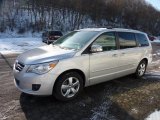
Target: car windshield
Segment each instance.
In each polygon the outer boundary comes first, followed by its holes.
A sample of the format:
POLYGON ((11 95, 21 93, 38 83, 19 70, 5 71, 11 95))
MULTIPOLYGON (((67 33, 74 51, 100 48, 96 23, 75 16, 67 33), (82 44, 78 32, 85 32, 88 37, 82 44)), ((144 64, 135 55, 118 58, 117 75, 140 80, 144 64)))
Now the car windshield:
POLYGON ((54 41, 53 45, 57 45, 62 48, 71 49, 78 50, 84 47, 84 45, 86 45, 90 40, 91 39, 99 32, 96 31, 74 31, 60 38, 55 42, 54 41))

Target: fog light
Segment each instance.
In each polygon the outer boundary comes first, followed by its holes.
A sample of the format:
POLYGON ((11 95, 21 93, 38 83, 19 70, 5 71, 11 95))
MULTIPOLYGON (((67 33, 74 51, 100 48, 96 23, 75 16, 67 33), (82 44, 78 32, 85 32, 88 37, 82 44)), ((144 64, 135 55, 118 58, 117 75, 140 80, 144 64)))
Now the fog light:
POLYGON ((32 84, 32 90, 34 91, 38 91, 39 90, 41 85, 39 84, 32 84))

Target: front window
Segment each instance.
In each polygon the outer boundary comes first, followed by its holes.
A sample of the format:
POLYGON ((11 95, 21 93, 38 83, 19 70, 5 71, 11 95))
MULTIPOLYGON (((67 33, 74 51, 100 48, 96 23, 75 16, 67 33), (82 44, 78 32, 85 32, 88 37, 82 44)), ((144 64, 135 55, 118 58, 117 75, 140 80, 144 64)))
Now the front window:
POLYGON ((94 41, 93 45, 98 45, 102 46, 103 51, 107 51, 116 50, 116 38, 114 32, 106 32, 108 33, 104 33, 97 38, 96 41, 94 41))
POLYGON ((57 45, 62 48, 71 49, 78 50, 82 48, 98 33, 97 31, 74 31, 60 38, 55 42, 54 41, 53 45, 57 45))

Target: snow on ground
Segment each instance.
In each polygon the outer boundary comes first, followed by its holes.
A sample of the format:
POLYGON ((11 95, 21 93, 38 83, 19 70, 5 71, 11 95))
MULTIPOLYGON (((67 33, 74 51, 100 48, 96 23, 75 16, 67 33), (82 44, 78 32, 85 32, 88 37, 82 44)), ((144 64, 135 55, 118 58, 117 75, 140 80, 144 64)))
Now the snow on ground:
POLYGON ((37 32, 32 33, 31 31, 23 33, 24 34, 18 34, 17 31, 12 31, 8 30, 5 32, 0 32, 0 38, 23 38, 21 37, 25 38, 30 37, 35 37, 33 38, 37 37, 38 37, 38 38, 42 36, 42 32, 37 33, 37 32))
POLYGON ((145 120, 159 120, 160 118, 160 111, 156 110, 148 116, 145 120))
POLYGON ((42 43, 42 39, 40 38, 35 38, 29 37, 31 38, 0 38, 0 52, 3 54, 14 53, 18 53, 16 52, 20 53, 30 49, 32 49, 46 44, 42 43))
POLYGON ((160 40, 158 39, 155 40, 150 42, 156 42, 160 43, 160 40))
POLYGON ((93 108, 92 110, 92 114, 90 118, 90 120, 103 120, 101 119, 110 120, 117 120, 115 116, 110 113, 109 110, 111 108, 112 104, 112 102, 109 98, 113 90, 114 92, 114 90, 110 85, 106 85, 104 90, 105 92, 105 96, 103 96, 102 101, 100 105, 93 108))
POLYGON ((160 76, 160 71, 155 71, 157 70, 153 71, 154 70, 147 72, 146 72, 145 76, 143 76, 144 79, 151 78, 155 78, 155 80, 159 80, 160 76))
POLYGON ((103 119, 110 120, 118 120, 114 117, 116 116, 113 116, 113 115, 109 113, 109 109, 110 109, 112 103, 110 102, 112 101, 105 101, 107 102, 103 102, 99 107, 95 107, 94 110, 92 110, 93 113, 90 119, 93 120, 99 120, 103 119))

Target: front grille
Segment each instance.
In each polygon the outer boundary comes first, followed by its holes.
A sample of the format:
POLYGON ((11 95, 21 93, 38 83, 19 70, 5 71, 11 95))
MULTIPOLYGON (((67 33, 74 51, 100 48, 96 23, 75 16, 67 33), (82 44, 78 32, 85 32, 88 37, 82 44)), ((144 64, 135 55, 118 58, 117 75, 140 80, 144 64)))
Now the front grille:
POLYGON ((22 71, 25 66, 25 65, 19 62, 16 62, 15 67, 15 69, 19 71, 19 72, 22 71))

